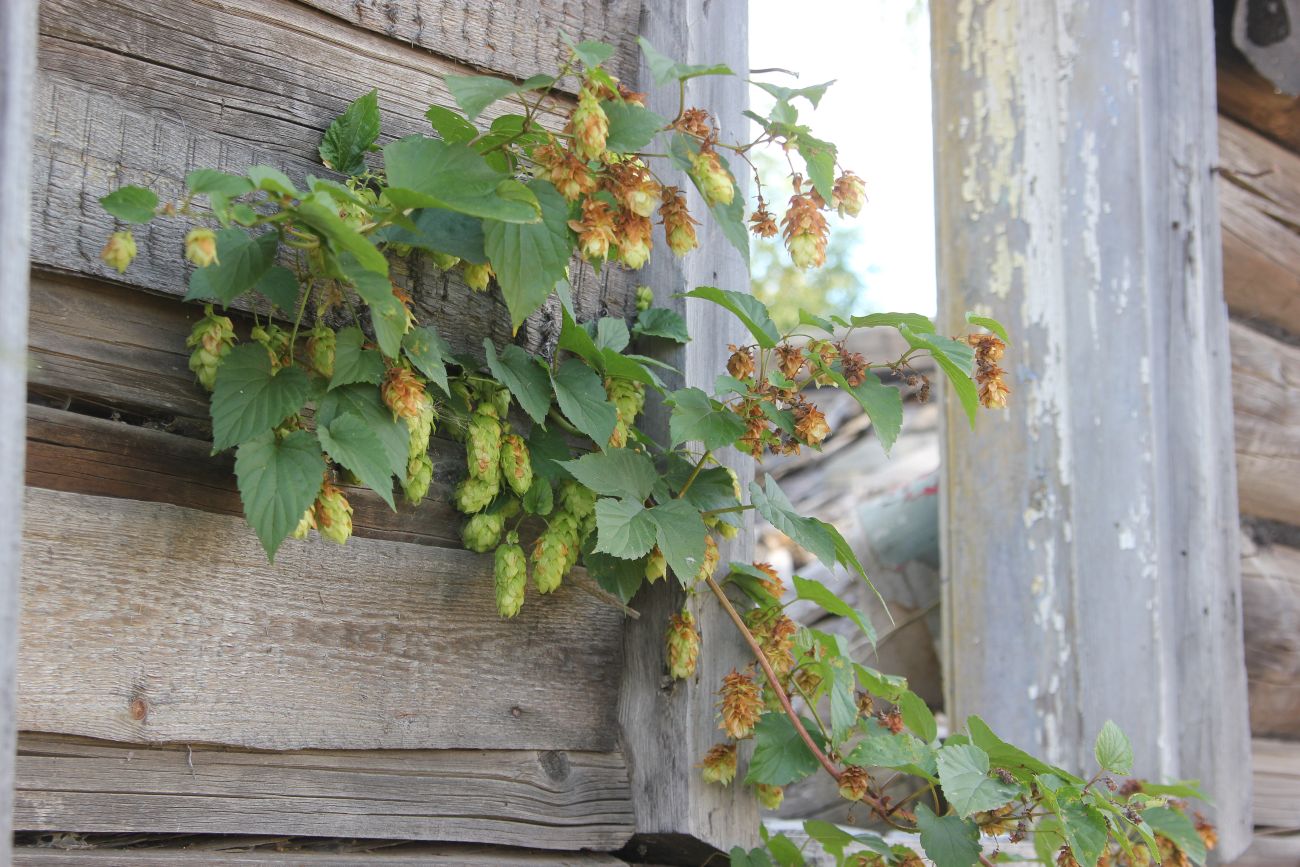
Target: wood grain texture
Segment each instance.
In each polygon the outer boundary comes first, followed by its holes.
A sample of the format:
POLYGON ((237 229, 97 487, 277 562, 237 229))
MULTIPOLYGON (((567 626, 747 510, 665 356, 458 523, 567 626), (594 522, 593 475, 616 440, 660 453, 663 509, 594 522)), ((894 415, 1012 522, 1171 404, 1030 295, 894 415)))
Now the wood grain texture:
POLYGON ((203 742, 271 749, 372 748, 614 749, 616 742, 616 697, 622 665, 620 612, 569 586, 543 601, 531 593, 519 619, 505 624, 495 615, 490 556, 359 538, 340 548, 317 540, 287 544, 271 567, 242 520, 164 505, 32 489, 27 490, 22 647, 19 678, 19 721, 23 729, 144 743, 203 742))
POLYGON ((247 852, 197 851, 185 848, 147 848, 108 850, 89 850, 22 847, 15 850, 13 864, 22 867, 147 867, 182 863, 188 867, 313 867, 318 864, 333 867, 382 867, 389 864, 430 864, 448 867, 581 867, 625 867, 626 862, 605 854, 581 852, 559 853, 528 849, 505 849, 493 846, 453 845, 404 846, 401 851, 353 852, 346 854, 314 851, 298 852, 253 851, 247 852))
POLYGON ((1300 525, 1300 492, 1294 482, 1300 475, 1300 348, 1285 344, 1238 323, 1232 323, 1230 333, 1238 486, 1241 513, 1300 525))
POLYGON ((1217 81, 1218 108, 1221 113, 1254 130, 1296 153, 1300 153, 1300 100, 1278 92, 1268 81, 1251 67, 1245 58, 1234 52, 1219 57, 1217 81))
POLYGON ((633 819, 625 765, 620 754, 570 751, 431 750, 248 752, 178 745, 164 748, 27 733, 20 735, 15 823, 19 829, 76 831, 86 833, 226 833, 472 842, 549 849, 618 849, 632 833, 633 819))
MULTIPOLYGON (((671 863, 701 863, 712 846, 725 850, 734 845, 756 846, 757 812, 751 793, 743 786, 720 787, 703 783, 696 766, 709 748, 724 739, 717 723, 714 694, 724 674, 753 660, 716 600, 705 592, 688 598, 674 581, 647 588, 633 602, 643 617, 628 624, 625 643, 626 665, 620 699, 620 714, 638 818, 638 835, 644 859, 660 858, 671 863), (696 677, 676 682, 667 677, 664 640, 667 619, 685 604, 694 612, 704 641, 696 677)), ((735 318, 703 300, 684 300, 674 294, 703 284, 748 292, 748 269, 711 219, 698 228, 700 249, 683 259, 660 255, 651 259, 644 281, 655 289, 656 304, 682 311, 695 341, 683 348, 663 349, 661 356, 684 372, 685 380, 674 383, 711 389, 716 375, 725 369, 726 343, 739 341, 743 332, 735 318)), ((640 32, 663 52, 688 63, 723 62, 735 69, 747 69, 747 7, 739 0, 646 4, 640 32)), ((717 112, 725 141, 739 140, 748 126, 741 113, 748 105, 744 82, 730 77, 705 76, 689 81, 686 104, 706 106, 717 112)), ((722 562, 750 559, 753 530, 747 529, 732 543, 721 542, 722 562)), ((667 411, 653 398, 647 408, 645 430, 662 441, 667 433, 667 411)), ((648 107, 670 117, 677 111, 677 96, 660 87, 651 92, 648 107)), ((687 179, 675 170, 664 180, 689 190, 691 212, 704 213, 704 205, 687 179)), ((736 469, 744 485, 752 476, 752 463, 729 450, 720 460, 736 469)), ((656 227, 657 249, 667 249, 660 227, 656 227)), ((651 79, 644 66, 639 77, 644 88, 651 79)), ((742 175, 740 195, 749 188, 742 175)))
POLYGON ((1004 364, 1010 371, 1011 409, 983 415, 972 433, 955 400, 947 400, 942 518, 947 707, 954 720, 978 712, 1004 738, 1077 771, 1092 766, 1092 741, 1105 719, 1114 719, 1133 740, 1140 775, 1199 778, 1216 804, 1222 858, 1231 862, 1250 842, 1249 740, 1238 543, 1236 483, 1232 460, 1231 384, 1214 174, 1217 161, 1212 10, 1209 0, 1188 4, 1056 2, 975 5, 937 4, 932 9, 941 331, 957 330, 967 310, 981 309, 1006 322, 1014 342, 1004 364), (1205 701, 1206 683, 1215 685, 1215 701, 1205 701))
MULTIPOLYGON (((516 0, 488 3, 460 0, 300 0, 305 3, 362 27, 480 68, 522 80, 536 74, 555 74, 568 51, 560 34, 565 32, 576 40, 597 40, 613 44, 616 52, 604 67, 618 77, 635 80, 639 55, 635 40, 641 5, 637 0, 516 0)), ((572 79, 563 85, 573 90, 572 79)))
MULTIPOLYGON (((174 0, 148 8, 121 0, 52 0, 42 5, 35 152, 33 261, 50 270, 94 276, 165 294, 184 294, 189 268, 180 255, 187 220, 158 220, 136 232, 141 254, 123 276, 100 262, 98 252, 114 223, 96 200, 121 183, 148 185, 164 200, 179 198, 187 171, 204 166, 239 172, 255 164, 273 164, 298 181, 308 174, 329 176, 315 153, 323 129, 351 100, 375 87, 379 89, 385 141, 430 129, 423 115, 430 103, 452 104, 440 75, 466 69, 288 0, 174 0)), ((394 280, 413 296, 421 320, 439 327, 456 351, 480 354, 485 336, 500 345, 512 341, 509 318, 499 292, 475 293, 466 289, 457 272, 443 274, 419 254, 394 264, 394 280)), ((636 277, 614 266, 597 277, 588 265, 573 264, 574 299, 581 316, 625 312, 636 277)), ((531 348, 541 346, 558 326, 557 310, 547 308, 525 324, 520 340, 531 348)), ((485 121, 509 109, 496 106, 484 113, 485 121)))
POLYGON ((13 759, 15 732, 15 681, 22 554, 22 484, 24 460, 22 432, 25 426, 26 330, 31 233, 29 213, 37 0, 15 0, 0 5, 0 187, 5 193, 0 199, 0 318, 0 863, 7 863, 12 845, 13 759))
POLYGON ((1218 188, 1223 236, 1224 293, 1234 317, 1247 321, 1262 322, 1300 335, 1300 154, 1293 153, 1226 117, 1220 116, 1219 128, 1220 162, 1218 188))
POLYGON ((1283 545, 1255 545, 1248 538, 1243 544, 1242 570, 1246 660, 1249 676, 1251 730, 1257 737, 1300 738, 1300 550, 1283 545))
POLYGON ((1255 822, 1258 826, 1300 831, 1300 743, 1257 737, 1252 742, 1252 755, 1254 771, 1255 822))

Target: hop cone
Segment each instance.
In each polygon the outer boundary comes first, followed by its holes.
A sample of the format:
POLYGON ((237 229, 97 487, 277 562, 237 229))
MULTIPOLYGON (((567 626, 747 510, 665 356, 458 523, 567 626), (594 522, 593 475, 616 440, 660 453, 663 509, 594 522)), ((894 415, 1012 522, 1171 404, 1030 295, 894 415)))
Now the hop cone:
POLYGON ((426 453, 408 459, 406 477, 400 482, 407 502, 411 505, 418 505, 426 497, 431 486, 433 471, 432 461, 426 453))
POLYGON ((429 441, 435 429, 437 416, 433 401, 427 394, 422 395, 422 399, 415 414, 404 419, 409 432, 408 455, 413 458, 427 454, 429 441))
POLYGON ((464 546, 469 550, 481 553, 488 551, 499 543, 504 528, 505 518, 501 513, 480 513, 471 516, 463 528, 462 537, 464 546))
POLYGON ((449 254, 436 251, 432 253, 433 262, 439 270, 446 271, 450 270, 460 263, 460 258, 449 254))
POLYGON ((839 781, 839 794, 844 798, 851 801, 860 801, 867 794, 870 781, 870 777, 864 768, 850 764, 842 771, 839 781))
POLYGON ((459 511, 468 514, 480 512, 488 506, 497 495, 499 483, 494 481, 490 483, 481 479, 467 478, 458 485, 454 494, 454 504, 459 511))
POLYGON ((704 560, 694 579, 697 582, 704 581, 712 576, 720 560, 720 552, 716 542, 711 535, 707 535, 705 540, 706 548, 704 560))
POLYGON ((724 677, 720 695, 719 707, 721 714, 720 726, 730 737, 738 739, 750 737, 762 711, 763 703, 760 689, 751 676, 734 671, 724 677))
POLYGON ((101 251, 100 257, 106 264, 123 274, 137 254, 137 247, 131 231, 124 230, 113 232, 105 246, 101 251))
POLYGON ((523 604, 527 579, 527 567, 525 553, 518 543, 518 536, 513 532, 508 535, 506 543, 497 547, 494 557, 494 571, 497 608, 500 615, 507 618, 511 618, 517 615, 523 604))
POLYGON ((306 352, 309 365, 316 373, 328 379, 332 377, 335 363, 336 333, 323 323, 318 322, 309 334, 306 346, 306 352))
POLYGON ((636 288, 635 305, 638 312, 643 312, 653 306, 654 300, 654 294, 652 289, 647 286, 639 286, 636 288))
POLYGON ((779 809, 783 802, 784 794, 783 787, 765 784, 755 784, 753 788, 756 797, 762 807, 769 810, 774 810, 779 809))
POLYGON ((735 776, 737 767, 737 752, 735 744, 716 744, 707 753, 701 763, 703 779, 709 783, 716 783, 724 786, 729 785, 735 776))
POLYGON ((579 539, 594 528, 596 495, 594 491, 573 480, 566 480, 560 487, 558 498, 559 509, 573 518, 579 539))
POLYGON ((501 452, 501 425, 494 407, 489 404, 480 404, 470 417, 467 433, 466 445, 469 476, 491 484, 495 490, 499 485, 500 475, 499 467, 501 452))
POLYGON ((667 569, 666 559, 657 545, 650 553, 646 562, 645 569, 645 577, 648 582, 653 583, 665 577, 667 569))
POLYGON ((353 510, 342 491, 326 482, 316 502, 315 517, 318 531, 324 537, 339 544, 345 543, 352 534, 352 520, 353 510))
POLYGON ((309 507, 301 518, 299 523, 291 534, 291 538, 298 539, 305 539, 311 529, 316 528, 316 521, 313 507, 309 507))
POLYGON ((233 324, 228 317, 216 315, 211 305, 205 305, 205 316, 196 323, 186 341, 186 345, 193 350, 189 362, 189 366, 202 386, 210 391, 214 388, 217 371, 223 359, 229 352, 235 341, 233 324))
POLYGON ((578 105, 572 115, 569 126, 574 136, 574 148, 581 160, 589 161, 599 156, 605 149, 609 126, 607 117, 592 87, 588 84, 584 84, 579 93, 578 105))
POLYGON ((509 487, 519 496, 526 494, 532 483, 533 477, 529 452, 523 438, 516 434, 510 433, 501 438, 501 460, 500 469, 509 487))
POLYGON ((564 576, 570 569, 570 557, 576 562, 578 540, 576 526, 571 516, 562 513, 554 517, 549 526, 538 538, 534 544, 532 555, 534 582, 539 592, 544 594, 554 592, 560 585, 564 576))
POLYGON ((695 621, 689 610, 683 609, 681 613, 672 616, 667 636, 669 671, 675 679, 686 679, 695 674, 700 648, 700 635, 695 626, 695 621))
POLYGON ((607 395, 616 408, 617 417, 615 429, 609 440, 609 445, 616 448, 625 446, 628 438, 630 429, 644 406, 644 384, 628 380, 611 378, 605 381, 605 388, 607 395))

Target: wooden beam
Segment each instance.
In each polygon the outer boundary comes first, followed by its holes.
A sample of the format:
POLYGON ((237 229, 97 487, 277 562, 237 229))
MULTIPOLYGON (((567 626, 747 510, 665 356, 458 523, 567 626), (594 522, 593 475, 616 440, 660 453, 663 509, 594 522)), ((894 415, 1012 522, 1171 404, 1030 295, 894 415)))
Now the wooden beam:
POLYGON ((616 703, 622 666, 622 613, 570 584, 546 600, 531 594, 517 620, 503 624, 495 613, 490 555, 356 538, 341 548, 316 539, 285 544, 272 566, 241 519, 170 506, 33 489, 28 490, 18 714, 21 729, 143 743, 200 742, 268 749, 327 748, 366 749, 467 748, 612 750, 618 745, 616 703))
POLYGON ((1300 153, 1300 100, 1280 93, 1238 53, 1222 55, 1219 60, 1217 82, 1218 109, 1223 114, 1271 139, 1295 153, 1300 153))
POLYGON ((1222 858, 1231 861, 1250 840, 1249 752, 1238 545, 1236 487, 1232 463, 1231 382, 1213 169, 1217 164, 1211 0, 1174 4, 1127 0, 1031 4, 999 0, 983 4, 936 4, 932 9, 941 331, 957 332, 968 309, 990 313, 1009 325, 1012 407, 982 416, 973 434, 955 400, 947 401, 942 519, 947 705, 956 721, 977 712, 1003 737, 1078 771, 1093 767, 1092 740, 1106 719, 1114 719, 1133 740, 1140 775, 1199 778, 1216 804, 1222 858), (1215 700, 1206 702, 1205 684, 1214 683, 1215 700))
POLYGON ((1221 114, 1219 121, 1219 196, 1223 238, 1224 293, 1233 316, 1249 322, 1264 323, 1300 335, 1300 156, 1272 142, 1221 114))
POLYGON ((1242 566, 1245 648, 1249 685, 1251 731, 1258 736, 1300 739, 1300 550, 1284 545, 1254 544, 1247 538, 1243 543, 1244 556, 1242 566))
POLYGON ((1241 512, 1248 515, 1300 525, 1300 492, 1294 482, 1300 475, 1300 347, 1288 345, 1238 323, 1230 325, 1230 337, 1238 483, 1241 512))
POLYGON ((1254 773, 1253 791, 1255 806, 1255 822, 1256 826, 1300 831, 1300 742, 1255 737, 1251 744, 1254 773))
POLYGON ((30 241, 32 115, 37 17, 37 0, 10 0, 0 5, 0 191, 0 311, 0 454, 0 863, 8 863, 11 851, 15 736, 15 680, 22 553, 23 502, 24 444, 26 377, 26 335, 30 241))
MULTIPOLYGON (((703 783, 697 766, 707 749, 724 739, 716 723, 715 692, 724 674, 752 661, 734 628, 713 598, 700 594, 687 599, 679 586, 669 581, 644 590, 634 602, 643 617, 626 625, 625 644, 626 663, 620 699, 620 714, 638 818, 638 837, 633 850, 640 858, 699 864, 713 848, 757 844, 757 811, 753 797, 744 786, 722 787, 703 783), (667 620, 686 603, 696 615, 704 643, 696 676, 688 681, 674 681, 667 676, 664 641, 667 620)), ((740 342, 741 331, 734 319, 704 301, 685 302, 675 294, 703 284, 747 292, 748 268, 710 219, 699 227, 700 249, 681 261, 668 254, 661 228, 656 227, 656 254, 642 276, 655 291, 657 304, 684 310, 693 342, 684 348, 664 351, 661 356, 686 373, 678 384, 711 388, 716 375, 724 369, 727 342, 740 342)), ((686 62, 723 62, 737 71, 747 69, 746 5, 742 0, 687 0, 679 3, 647 3, 642 14, 641 33, 661 51, 686 62)), ((748 104, 744 79, 727 76, 701 76, 689 82, 686 102, 716 111, 725 140, 739 140, 749 126, 741 114, 748 104)), ((677 111, 678 94, 672 88, 651 89, 649 107, 669 117, 677 111)), ((722 563, 747 558, 753 546, 751 529, 731 543, 722 543, 722 563)), ((667 434, 667 412, 653 400, 646 414, 646 429, 662 441, 667 434)), ((705 207, 684 175, 674 170, 670 181, 689 191, 692 213, 703 213, 705 207)), ((752 476, 751 464, 729 451, 722 459, 737 470, 744 485, 752 476)), ((650 89, 650 73, 642 64, 641 87, 650 89)), ((741 193, 748 187, 740 174, 741 193)))
POLYGON ((467 750, 310 750, 290 752, 245 752, 199 745, 145 746, 23 732, 19 739, 15 820, 16 829, 96 833, 221 834, 305 836, 470 842, 549 849, 618 850, 633 832, 633 816, 625 763, 620 754, 571 751, 467 750))
POLYGON ((183 847, 114 849, 58 849, 22 846, 15 850, 13 864, 17 867, 149 867, 153 865, 196 867, 371 867, 393 864, 446 865, 450 867, 617 867, 626 867, 626 862, 609 855, 581 852, 549 852, 530 849, 509 849, 493 846, 449 845, 404 846, 400 851, 353 851, 342 853, 299 848, 285 851, 216 851, 183 847))

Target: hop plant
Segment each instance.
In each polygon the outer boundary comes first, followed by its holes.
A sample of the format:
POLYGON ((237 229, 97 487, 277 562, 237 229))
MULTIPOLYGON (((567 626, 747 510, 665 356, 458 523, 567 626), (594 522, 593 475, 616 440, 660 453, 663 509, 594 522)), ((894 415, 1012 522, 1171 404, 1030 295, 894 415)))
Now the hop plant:
POLYGON ((412 457, 423 455, 427 453, 431 438, 436 428, 437 413, 433 400, 426 392, 418 405, 417 411, 412 415, 404 418, 408 431, 408 455, 412 457))
POLYGON ((648 286, 636 286, 635 295, 635 307, 638 312, 644 312, 654 305, 654 294, 652 289, 648 286))
POLYGON ((501 425, 496 408, 491 403, 481 403, 470 416, 467 432, 467 460, 469 476, 491 484, 495 491, 499 484, 502 443, 501 425))
POLYGON ((540 534, 533 546, 532 560, 534 583, 540 593, 548 594, 558 589, 569 568, 571 554, 576 559, 578 540, 576 522, 570 514, 562 512, 553 517, 547 529, 540 534))
POLYGON ((610 378, 605 380, 605 392, 616 410, 616 425, 608 443, 612 447, 618 448, 626 445, 630 434, 630 430, 644 406, 645 396, 643 383, 625 379, 610 378))
POLYGON ((474 552, 483 553, 497 546, 500 541, 505 526, 505 516, 500 512, 481 512, 471 516, 463 527, 462 538, 465 548, 474 552))
POLYGON ((761 806, 769 810, 778 810, 783 803, 784 793, 783 787, 760 783, 753 786, 754 793, 761 806))
POLYGON ((258 325, 251 329, 250 336, 253 341, 260 344, 266 348, 270 357, 273 369, 279 369, 292 361, 289 351, 290 347, 290 335, 274 323, 270 323, 265 326, 258 325))
POLYGON ((291 538, 300 540, 306 538, 311 530, 316 529, 315 510, 314 505, 308 508, 290 535, 291 538))
POLYGON ((528 449, 523 438, 511 432, 501 437, 500 458, 500 470, 507 484, 515 494, 522 497, 532 485, 533 477, 531 461, 528 449))
POLYGON ((840 216, 857 217, 866 202, 865 182, 851 171, 845 171, 834 182, 831 205, 836 208, 840 216))
POLYGON ((803 269, 819 267, 825 263, 825 252, 828 240, 829 228, 825 218, 812 195, 796 193, 790 200, 789 207, 782 221, 784 238, 793 263, 803 269))
POLYGON ((701 774, 705 782, 719 784, 725 786, 729 785, 735 777, 737 769, 737 749, 734 742, 714 745, 706 754, 701 763, 702 770, 701 774))
POLYGON ((319 321, 308 334, 306 346, 306 354, 309 365, 316 373, 327 379, 333 377, 337 336, 335 331, 319 321))
POLYGON ((353 509, 341 490, 326 481, 317 499, 315 509, 316 528, 323 537, 342 545, 351 537, 353 509))
POLYGON ((699 223, 692 218, 689 212, 684 193, 674 186, 665 186, 661 192, 661 205, 659 212, 669 248, 679 257, 685 255, 698 246, 698 240, 695 227, 699 223))
POLYGON ((213 390, 220 365, 235 343, 233 324, 228 317, 216 315, 210 304, 205 306, 205 315, 196 323, 186 341, 186 345, 193 350, 189 360, 189 369, 194 372, 201 386, 209 391, 213 390))
POLYGON ((486 292, 489 287, 490 281, 495 274, 490 264, 478 264, 465 262, 463 275, 466 285, 472 290, 478 292, 486 292))
POLYGON ((132 233, 128 229, 112 233, 100 253, 100 259, 120 273, 124 273, 137 255, 137 247, 132 233))
POLYGON ((733 178, 721 162, 715 151, 703 148, 691 158, 691 175, 697 184, 707 204, 711 207, 715 205, 730 205, 734 198, 735 190, 733 178))
POLYGON ((433 475, 433 464, 428 454, 424 453, 408 458, 406 474, 401 483, 405 499, 412 506, 418 505, 427 495, 430 489, 433 475))
POLYGON ((499 480, 489 481, 472 477, 464 480, 457 486, 453 494, 455 507, 464 514, 471 514, 479 512, 486 508, 497 495, 499 488, 499 480))
POLYGON ((677 679, 687 679, 695 674, 700 648, 700 635, 695 625, 695 619, 688 609, 683 608, 682 612, 672 616, 667 635, 668 663, 671 676, 677 679))
POLYGON ((388 368, 381 389, 381 395, 384 402, 392 412, 394 418, 408 419, 418 417, 424 409, 428 400, 423 381, 409 368, 404 364, 396 364, 388 368))
POLYGON ((433 252, 431 255, 435 267, 444 272, 450 271, 458 265, 462 260, 458 257, 447 253, 439 252, 433 252))
POLYGON ((214 264, 219 264, 217 254, 216 235, 211 229, 197 227, 190 230, 185 237, 185 258, 192 263, 199 267, 205 267, 214 264))
POLYGON ((839 794, 848 801, 861 801, 867 794, 871 780, 866 770, 860 766, 848 765, 842 770, 838 785, 839 794))
POLYGON ((647 557, 645 568, 645 577, 648 582, 652 584, 665 577, 667 570, 666 559, 659 547, 655 546, 647 557))
POLYGON ((574 148, 579 158, 589 161, 598 157, 604 152, 609 128, 608 118, 597 96, 594 85, 590 80, 584 84, 579 93, 578 103, 570 119, 568 130, 574 137, 574 148))
POLYGON ((763 709, 763 701, 760 689, 751 676, 734 670, 724 677, 720 695, 719 705, 721 721, 719 727, 734 739, 743 739, 751 735, 763 709))
POLYGON ((717 544, 710 534, 705 539, 705 556, 699 570, 695 576, 695 582, 702 582, 712 577, 720 560, 720 552, 717 544))
POLYGON ((523 606, 527 579, 527 565, 525 553, 518 543, 518 534, 512 531, 507 535, 506 542, 498 546, 494 555, 495 594, 498 613, 504 618, 514 618, 523 606))

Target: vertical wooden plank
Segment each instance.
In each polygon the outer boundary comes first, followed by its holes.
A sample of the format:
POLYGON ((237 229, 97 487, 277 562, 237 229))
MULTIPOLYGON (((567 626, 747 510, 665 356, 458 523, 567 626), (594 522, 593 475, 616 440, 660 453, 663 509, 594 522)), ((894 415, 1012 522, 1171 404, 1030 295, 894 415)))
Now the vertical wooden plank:
MULTIPOLYGON (((710 746, 723 740, 717 724, 714 695, 723 675, 752 661, 733 625, 708 593, 687 599, 679 586, 660 584, 641 593, 635 604, 643 616, 628 624, 625 642, 625 668, 620 710, 639 833, 630 850, 638 860, 698 860, 707 848, 756 843, 757 815, 753 796, 743 786, 722 787, 703 783, 696 766, 710 746), (685 603, 696 614, 704 642, 698 674, 689 681, 672 681, 666 674, 664 635, 668 617, 685 603)), ((711 389, 715 376, 724 370, 728 342, 741 342, 741 331, 735 320, 708 303, 693 300, 686 304, 674 295, 703 284, 748 292, 748 268, 705 212, 705 206, 684 175, 672 170, 670 181, 689 191, 691 212, 701 216, 700 249, 680 260, 671 255, 660 229, 656 229, 655 255, 643 276, 659 304, 684 310, 694 342, 664 356, 686 374, 682 385, 711 389)), ((686 62, 723 62, 743 75, 747 67, 747 12, 744 0, 689 0, 679 3, 645 3, 640 33, 661 51, 686 62)), ((741 140, 748 126, 741 113, 747 106, 746 83, 737 76, 704 76, 688 82, 687 103, 715 110, 726 141, 741 140)), ((653 88, 648 68, 642 63, 640 87, 651 92, 649 107, 670 118, 678 112, 678 95, 674 87, 653 88)), ((722 546, 722 563, 749 557, 753 544, 752 528, 722 546)), ((656 403, 647 411, 648 428, 661 438, 667 435, 667 413, 656 403)), ((736 470, 745 486, 753 473, 731 450, 723 459, 736 470)), ((743 175, 739 179, 742 193, 748 189, 743 175)))
POLYGON ((994 314, 1011 328, 1012 409, 984 415, 975 434, 954 406, 947 408, 943 496, 947 698, 957 718, 979 712, 1004 736, 1076 769, 1091 764, 1091 740, 1106 718, 1114 718, 1133 739, 1142 775, 1199 777, 1216 803, 1223 859, 1230 860, 1250 842, 1250 762, 1242 640, 1230 377, 1213 168, 1217 159, 1211 2, 962 0, 933 6, 939 273, 943 325, 955 333, 968 308, 994 314))
POLYGON ((31 163, 31 110, 35 61, 37 0, 8 0, 0 5, 0 259, 0 863, 9 863, 11 851, 15 742, 15 666, 17 647, 25 434, 27 293, 30 237, 29 186, 31 163))

